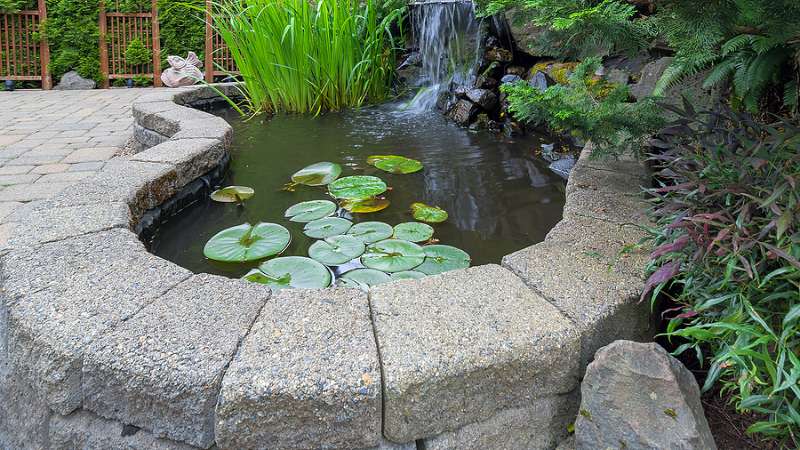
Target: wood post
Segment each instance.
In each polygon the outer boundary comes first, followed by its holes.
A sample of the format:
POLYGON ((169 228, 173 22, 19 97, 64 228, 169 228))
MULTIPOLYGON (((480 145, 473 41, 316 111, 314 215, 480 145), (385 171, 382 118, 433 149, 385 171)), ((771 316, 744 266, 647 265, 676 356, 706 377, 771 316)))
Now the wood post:
POLYGON ((205 81, 211 84, 214 80, 213 53, 213 34, 212 19, 213 21, 212 12, 212 0, 206 0, 205 5, 205 17, 206 21, 205 28, 205 42, 204 59, 205 81))
POLYGON ((156 87, 162 87, 161 74, 161 61, 160 38, 158 15, 158 0, 151 0, 151 11, 152 15, 151 19, 152 39, 153 71, 154 69, 153 78, 153 85, 156 87))
MULTIPOLYGON (((52 89, 52 80, 49 71, 50 55, 48 41, 45 33, 39 33, 40 37, 40 56, 42 89, 47 90, 52 89)), ((46 0, 38 0, 39 27, 41 28, 42 24, 45 23, 47 17, 46 8, 46 0)))
POLYGON ((105 2, 101 0, 99 7, 99 47, 100 71, 103 78, 102 83, 102 88, 109 88, 110 84, 109 75, 108 47, 107 42, 107 22, 105 2))

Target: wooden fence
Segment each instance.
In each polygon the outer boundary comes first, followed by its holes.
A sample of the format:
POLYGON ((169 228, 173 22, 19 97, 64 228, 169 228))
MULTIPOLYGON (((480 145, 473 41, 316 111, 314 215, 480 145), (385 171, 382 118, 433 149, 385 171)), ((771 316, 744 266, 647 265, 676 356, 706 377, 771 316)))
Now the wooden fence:
POLYGON ((49 60, 49 49, 46 37, 40 33, 40 24, 46 20, 46 11, 45 0, 38 0, 38 9, 21 11, 13 13, 0 13, 0 80, 27 81, 41 81, 43 89, 50 89, 52 85, 48 70, 49 60))
MULTIPOLYGON (((161 55, 157 0, 151 0, 150 9, 136 12, 119 12, 119 0, 108 5, 101 0, 99 18, 99 38, 100 71, 104 78, 102 87, 108 88, 116 79, 152 78, 154 86, 161 86, 161 55), (126 51, 130 43, 138 39, 153 57, 146 63, 131 64, 126 59, 126 51)), ((49 49, 46 37, 38 32, 41 24, 46 18, 45 0, 38 0, 38 10, 12 13, 0 13, 0 80, 31 81, 41 81, 43 89, 51 89, 52 83, 48 72, 49 58, 49 49)), ((220 36, 212 27, 212 0, 206 0, 205 58, 204 65, 206 81, 213 82, 214 78, 236 72, 236 67, 229 50, 220 36)))

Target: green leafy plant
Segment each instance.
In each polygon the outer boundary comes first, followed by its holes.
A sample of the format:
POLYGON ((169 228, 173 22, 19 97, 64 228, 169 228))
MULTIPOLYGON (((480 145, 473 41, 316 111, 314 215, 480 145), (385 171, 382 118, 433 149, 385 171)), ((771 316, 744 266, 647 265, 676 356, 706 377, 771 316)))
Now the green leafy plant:
POLYGON ((599 57, 591 57, 576 66, 566 85, 557 84, 541 91, 523 81, 503 86, 502 91, 508 94, 509 110, 518 120, 539 125, 545 125, 557 132, 569 133, 584 139, 592 139, 600 152, 619 153, 629 150, 640 150, 651 134, 660 128, 664 122, 661 110, 651 98, 632 103, 628 87, 624 85, 612 85, 593 75, 600 63, 599 57))
POLYGON ((228 46, 245 83, 244 92, 256 110, 318 113, 325 110, 337 110, 383 100, 389 95, 395 67, 392 27, 404 12, 399 9, 382 18, 376 0, 325 0, 314 3, 303 0, 260 0, 248 1, 232 0, 219 3, 215 9, 214 24, 228 46))
POLYGON ((139 38, 133 38, 128 44, 124 53, 126 63, 130 66, 146 65, 152 61, 152 53, 139 38))
POLYGON ((662 294, 668 298, 667 312, 669 321, 665 334, 679 345, 677 353, 693 350, 700 361, 709 364, 704 390, 718 385, 723 393, 729 394, 739 410, 759 413, 765 418, 753 424, 748 431, 778 438, 791 448, 798 448, 800 426, 800 241, 800 128, 786 118, 770 124, 760 124, 748 115, 729 111, 697 113, 686 101, 683 108, 664 105, 679 117, 660 133, 654 144, 662 150, 651 157, 658 166, 662 186, 654 189, 655 246, 645 293, 655 302, 662 294))

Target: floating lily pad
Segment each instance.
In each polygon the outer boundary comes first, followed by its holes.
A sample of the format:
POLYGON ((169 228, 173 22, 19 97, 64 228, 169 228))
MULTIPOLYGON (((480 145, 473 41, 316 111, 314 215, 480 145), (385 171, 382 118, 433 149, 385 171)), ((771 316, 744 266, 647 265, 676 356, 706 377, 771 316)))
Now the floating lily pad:
POLYGON ((334 181, 341 175, 342 169, 340 165, 332 162, 319 162, 306 167, 292 175, 291 179, 295 183, 310 186, 319 186, 326 185, 334 181))
POLYGON ((388 282, 392 280, 386 273, 373 269, 356 269, 347 272, 340 277, 343 285, 349 287, 362 287, 363 284, 368 287, 388 282))
POLYGON ((394 233, 393 238, 413 242, 424 242, 430 240, 434 233, 433 227, 424 223, 414 222, 407 222, 399 224, 394 227, 394 233))
POLYGON ((328 187, 330 195, 337 199, 348 200, 361 200, 371 198, 379 195, 387 190, 387 185, 380 178, 372 176, 349 176, 335 180, 328 187))
POLYGON ((431 206, 423 203, 413 203, 411 206, 411 211, 414 218, 416 220, 429 223, 441 223, 448 219, 448 213, 444 210, 438 207, 431 206))
POLYGON ((352 227, 352 222, 346 219, 337 217, 328 217, 308 222, 304 228, 304 233, 311 238, 321 239, 344 234, 352 227))
POLYGON ((427 275, 425 273, 414 270, 412 271, 406 271, 391 273, 390 276, 393 281, 402 280, 418 279, 423 278, 427 275))
POLYGON ((358 238, 366 244, 370 244, 390 238, 393 233, 393 228, 386 223, 374 221, 356 223, 347 233, 347 234, 358 238))
POLYGON ((395 239, 388 239, 371 245, 367 249, 361 259, 363 266, 387 272, 397 272, 410 270, 422 264, 425 258, 425 253, 422 247, 411 242, 395 239))
POLYGON ((377 168, 390 173, 397 174, 410 174, 422 170, 423 166, 420 161, 396 155, 375 155, 367 157, 367 163, 377 168))
POLYGON ((332 275, 329 269, 322 264, 310 258, 295 256, 289 256, 272 259, 260 265, 258 269, 262 275, 255 274, 251 271, 244 277, 248 280, 268 285, 274 289, 297 288, 304 288, 308 289, 328 287, 332 281, 332 275))
POLYGON ((211 199, 218 202, 229 203, 240 203, 252 197, 255 192, 253 188, 242 186, 228 186, 215 191, 210 194, 211 199))
POLYGON ((470 266, 471 258, 467 253, 458 248, 446 245, 428 245, 423 248, 426 257, 424 262, 414 270, 431 275, 453 270, 466 268, 470 266))
POLYGON ((313 200, 296 204, 287 209, 285 213, 285 217, 290 218, 290 221, 303 223, 317 220, 329 216, 335 212, 337 208, 336 204, 327 200, 313 200))
POLYGON ((286 249, 291 240, 291 235, 285 227, 272 223, 259 223, 255 225, 244 224, 225 229, 213 236, 206 244, 204 248, 204 255, 213 260, 228 262, 241 262, 261 259, 281 253, 286 249))
POLYGON ((346 263, 362 255, 365 250, 365 244, 357 238, 352 236, 345 235, 329 237, 323 240, 317 241, 309 247, 308 253, 311 258, 326 265, 333 266, 346 263))
POLYGON ((383 210, 390 206, 390 200, 383 198, 370 198, 368 199, 348 200, 344 200, 340 203, 342 208, 353 213, 371 213, 383 210))
POLYGON ((242 277, 242 279, 248 281, 261 284, 269 284, 271 278, 266 275, 258 269, 251 269, 246 275, 242 277))

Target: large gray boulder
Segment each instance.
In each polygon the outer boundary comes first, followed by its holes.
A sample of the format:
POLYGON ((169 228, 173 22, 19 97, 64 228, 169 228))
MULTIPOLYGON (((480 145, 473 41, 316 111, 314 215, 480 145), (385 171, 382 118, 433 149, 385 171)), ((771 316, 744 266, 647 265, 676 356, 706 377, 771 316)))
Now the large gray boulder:
POLYGON ((94 80, 83 78, 75 71, 69 71, 63 75, 55 89, 60 90, 84 90, 93 89, 97 86, 94 80))
POLYGON ((575 426, 576 448, 580 450, 615 448, 638 449, 709 450, 717 449, 701 405, 699 388, 693 375, 676 359, 655 343, 638 343, 620 340, 600 349, 587 369, 581 389, 582 402, 575 426))

